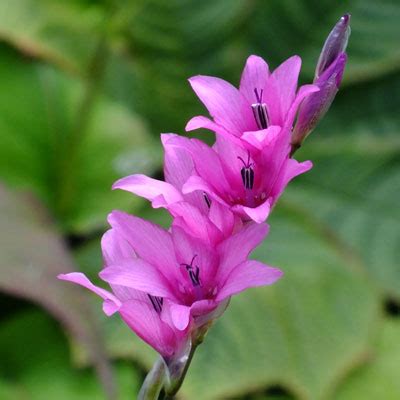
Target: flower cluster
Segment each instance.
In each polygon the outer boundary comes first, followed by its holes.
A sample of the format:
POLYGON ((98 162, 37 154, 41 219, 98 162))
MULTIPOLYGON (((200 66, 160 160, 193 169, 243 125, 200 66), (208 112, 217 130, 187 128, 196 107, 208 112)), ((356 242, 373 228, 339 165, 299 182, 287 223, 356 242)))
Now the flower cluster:
POLYGON ((345 50, 349 33, 349 15, 344 15, 328 37, 319 59, 313 84, 297 87, 301 61, 298 56, 293 56, 271 72, 266 62, 258 56, 250 56, 246 63, 238 89, 222 79, 205 76, 195 76, 188 81, 212 117, 196 116, 187 123, 186 130, 205 128, 214 132, 216 139, 211 147, 197 139, 191 139, 173 134, 161 134, 165 155, 164 170, 165 182, 138 174, 122 178, 114 184, 113 188, 127 191, 148 199, 154 208, 163 207, 171 214, 173 221, 170 228, 166 229, 140 218, 115 210, 107 217, 111 228, 102 238, 104 266, 99 276, 111 286, 112 292, 96 287, 82 273, 71 273, 58 277, 86 287, 104 299, 103 308, 107 316, 117 312, 133 331, 161 354, 168 364, 190 345, 194 333, 222 314, 231 296, 251 287, 273 284, 282 276, 282 271, 248 258, 253 249, 263 241, 268 232, 267 218, 287 185, 293 178, 309 170, 312 166, 311 161, 299 162, 292 158, 293 154, 328 109, 339 87, 346 61, 345 50))

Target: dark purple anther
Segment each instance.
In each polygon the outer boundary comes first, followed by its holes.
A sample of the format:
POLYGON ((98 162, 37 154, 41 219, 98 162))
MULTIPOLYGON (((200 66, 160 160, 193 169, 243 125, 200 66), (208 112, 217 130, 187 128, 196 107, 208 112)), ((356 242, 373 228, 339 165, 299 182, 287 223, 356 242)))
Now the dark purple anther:
POLYGON ((200 275, 199 277, 200 270, 199 266, 194 266, 193 263, 197 255, 194 255, 190 263, 190 264, 183 263, 181 265, 185 266, 190 278, 193 285, 195 287, 200 285, 200 275))
POLYGON ((304 140, 322 118, 328 110, 335 97, 340 85, 347 60, 347 56, 345 51, 350 33, 350 15, 346 13, 335 26, 329 35, 325 43, 318 61, 313 84, 319 87, 319 91, 311 94, 303 101, 299 109, 296 123, 293 131, 292 142, 292 155, 301 145, 304 140))
POLYGON ((254 185, 254 176, 253 163, 250 163, 250 154, 248 154, 248 159, 246 164, 242 158, 238 156, 238 159, 243 163, 243 167, 241 169, 241 176, 243 184, 246 190, 247 189, 252 189, 254 185))
POLYGON ((149 294, 146 296, 148 296, 150 300, 155 311, 160 314, 162 312, 163 302, 163 298, 161 297, 153 296, 149 294))
POLYGON ((257 125, 259 129, 265 129, 267 128, 269 123, 268 118, 267 108, 266 104, 262 102, 263 90, 260 90, 260 95, 257 90, 258 89, 254 89, 255 95, 256 95, 257 103, 254 103, 251 105, 254 117, 256 121, 257 125))

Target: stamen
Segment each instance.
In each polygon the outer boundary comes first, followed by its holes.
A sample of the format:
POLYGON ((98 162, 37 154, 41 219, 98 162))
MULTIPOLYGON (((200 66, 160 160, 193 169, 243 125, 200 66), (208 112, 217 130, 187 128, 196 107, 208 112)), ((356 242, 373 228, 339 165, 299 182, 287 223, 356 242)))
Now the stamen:
POLYGON ((201 284, 200 279, 200 275, 199 277, 200 270, 199 266, 193 266, 193 263, 197 255, 194 255, 190 263, 190 264, 183 263, 181 265, 185 266, 186 269, 193 285, 195 287, 200 285, 201 284))
POLYGON ((153 296, 149 294, 147 294, 152 304, 154 309, 157 313, 161 313, 163 305, 163 298, 161 297, 153 296))
POLYGON ((211 206, 211 201, 207 194, 204 192, 203 191, 203 196, 208 208, 212 207, 211 206))
POLYGON ((241 176, 243 184, 246 190, 247 189, 252 189, 254 185, 254 176, 253 163, 250 163, 250 155, 248 152, 248 159, 246 164, 242 158, 238 156, 238 159, 241 160, 244 166, 241 169, 241 176))
POLYGON ((265 129, 268 127, 269 123, 268 113, 266 104, 262 102, 263 90, 260 90, 260 95, 257 90, 258 89, 254 89, 254 90, 256 97, 257 103, 254 103, 251 105, 254 117, 256 121, 257 125, 259 129, 265 129))

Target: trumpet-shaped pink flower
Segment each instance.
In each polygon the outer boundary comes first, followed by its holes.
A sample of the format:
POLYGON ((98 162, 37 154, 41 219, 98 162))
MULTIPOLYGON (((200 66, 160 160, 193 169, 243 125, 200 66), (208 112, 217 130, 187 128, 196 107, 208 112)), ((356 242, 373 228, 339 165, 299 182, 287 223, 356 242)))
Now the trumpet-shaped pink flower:
POLYGON ((165 182, 139 174, 128 176, 119 180, 113 185, 113 189, 122 189, 143 197, 151 201, 154 208, 165 207, 174 218, 173 222, 174 226, 179 226, 193 236, 211 244, 216 244, 228 237, 241 226, 241 220, 232 213, 229 208, 218 202, 213 202, 205 192, 182 193, 182 187, 194 172, 195 167, 191 154, 186 149, 168 145, 168 139, 178 136, 173 134, 162 134, 161 139, 165 150, 164 167, 165 182))
MULTIPOLYGON (((109 316, 118 311, 126 324, 140 337, 157 351, 167 360, 183 350, 190 339, 189 326, 184 330, 179 330, 170 322, 169 309, 165 307, 163 298, 121 285, 111 285, 112 292, 106 290, 96 286, 83 274, 78 272, 58 275, 59 279, 72 282, 85 287, 100 296, 103 300, 103 311, 109 316)), ((134 251, 127 241, 112 228, 103 236, 102 243, 103 256, 106 269, 110 265, 120 265, 137 257, 134 251)))
POLYGON ((100 274, 101 278, 112 285, 143 292, 155 299, 162 299, 162 305, 167 311, 172 325, 179 330, 185 330, 193 319, 195 326, 199 319, 203 323, 206 316, 225 304, 229 297, 250 287, 272 284, 282 276, 281 271, 253 260, 247 260, 248 255, 263 239, 267 233, 267 224, 251 224, 246 226, 237 233, 213 247, 189 235, 179 227, 173 226, 171 232, 144 220, 115 210, 109 217, 109 222, 113 228, 134 250, 138 257, 131 257, 109 264, 100 274))
POLYGON ((238 138, 251 144, 257 143, 257 147, 261 147, 269 142, 269 137, 279 129, 290 130, 300 103, 310 94, 319 90, 316 85, 306 85, 297 90, 297 84, 302 60, 297 56, 291 57, 271 73, 266 62, 262 58, 253 55, 248 58, 241 78, 239 90, 222 79, 206 76, 196 76, 189 79, 191 86, 208 110, 213 120, 200 116, 192 118, 186 126, 188 131, 201 128, 209 129, 238 143, 238 138))
POLYGON ((252 220, 258 223, 264 222, 268 216, 272 207, 279 197, 290 180, 296 176, 307 171, 312 167, 312 163, 308 161, 301 163, 289 157, 290 149, 290 131, 277 128, 270 127, 266 142, 257 149, 250 150, 218 134, 216 142, 212 148, 199 140, 172 135, 167 142, 168 146, 175 146, 182 149, 186 149, 191 155, 195 168, 193 175, 187 180, 182 189, 184 193, 206 193, 211 200, 211 203, 218 202, 245 220, 252 220))

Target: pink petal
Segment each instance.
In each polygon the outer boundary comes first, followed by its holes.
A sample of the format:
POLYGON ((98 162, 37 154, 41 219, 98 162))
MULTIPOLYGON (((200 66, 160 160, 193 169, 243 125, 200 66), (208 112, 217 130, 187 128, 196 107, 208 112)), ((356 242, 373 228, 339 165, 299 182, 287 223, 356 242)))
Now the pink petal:
POLYGON ((272 284, 278 280, 284 273, 278 269, 267 266, 260 262, 253 260, 248 260, 237 266, 229 275, 226 281, 220 290, 215 301, 220 301, 227 297, 238 293, 248 288, 272 284))
POLYGON ((171 316, 171 319, 174 325, 177 329, 181 331, 185 330, 188 326, 190 321, 190 317, 191 311, 190 307, 183 305, 170 302, 170 306, 169 308, 171 316))
POLYGON ((133 249, 125 239, 114 229, 110 229, 102 236, 101 244, 105 265, 109 265, 116 264, 123 260, 137 258, 135 253, 133 249))
POLYGON ((268 199, 266 199, 262 204, 258 206, 253 208, 244 206, 242 205, 235 205, 232 209, 235 211, 245 215, 258 224, 265 222, 269 215, 271 210, 271 205, 268 199))
POLYGON ((221 79, 207 76, 196 76, 189 79, 191 86, 206 107, 216 123, 222 126, 231 133, 236 136, 240 136, 243 131, 249 130, 249 126, 254 126, 253 130, 257 129, 252 114, 251 108, 245 99, 237 89, 229 83, 221 79))
POLYGON ((200 176, 192 175, 188 180, 183 187, 182 190, 183 193, 190 193, 198 190, 207 193, 213 199, 228 207, 230 206, 216 193, 215 193, 214 189, 211 185, 202 178, 200 176))
POLYGON ((116 312, 120 308, 121 304, 120 300, 115 296, 106 290, 98 287, 92 284, 88 278, 84 274, 77 272, 71 273, 58 275, 57 278, 61 280, 72 282, 82 286, 90 290, 95 293, 107 302, 106 303, 103 308, 104 312, 109 316, 116 312))
POLYGON ((199 175, 215 188, 218 188, 219 191, 229 191, 230 189, 228 184, 218 155, 213 149, 203 142, 197 139, 190 139, 182 137, 176 137, 169 140, 168 143, 175 146, 185 149, 190 152, 195 165, 195 169, 199 175))
MULTIPOLYGON (((172 298, 176 298, 171 288, 169 283, 163 274, 154 266, 141 259, 134 259, 115 266, 108 267, 102 270, 99 275, 103 280, 111 284, 124 286, 148 293, 154 296, 172 298)), ((177 268, 176 263, 167 267, 177 268)))
POLYGON ((178 345, 176 336, 173 330, 166 323, 161 320, 159 314, 152 308, 153 307, 145 302, 134 300, 123 303, 120 312, 121 316, 127 325, 143 340, 151 346, 158 352, 165 357, 172 356, 177 348, 178 345))
MULTIPOLYGON (((216 225, 212 222, 208 216, 201 213, 198 208, 186 202, 179 202, 169 207, 169 210, 175 218, 174 221, 174 225, 177 223, 186 231, 204 241, 211 243, 215 243, 221 240, 222 236, 221 232, 216 225)), ((204 197, 203 202, 205 203, 204 197)))
POLYGON ((281 175, 279 180, 277 181, 275 186, 271 194, 274 198, 274 202, 281 195, 287 185, 293 178, 310 170, 313 165, 311 161, 305 161, 301 163, 294 159, 288 159, 285 164, 284 170, 281 175))
POLYGON ((134 216, 118 211, 114 211, 108 216, 108 221, 131 246, 138 255, 140 257, 149 263, 158 267, 161 269, 168 265, 172 266, 176 263, 172 241, 171 237, 169 232, 157 225, 134 216))
POLYGON ((252 131, 244 132, 241 138, 246 142, 250 144, 255 148, 259 150, 269 145, 276 140, 277 134, 278 136, 282 128, 279 126, 273 125, 264 130, 252 131))
POLYGON ((119 180, 113 185, 112 189, 121 189, 130 192, 147 199, 150 201, 157 199, 157 207, 168 206, 168 205, 183 200, 182 196, 176 188, 169 183, 151 178, 141 174, 136 174, 134 175, 128 176, 119 180))
POLYGON ((249 255, 264 239, 268 233, 269 227, 267 224, 260 224, 248 223, 237 233, 227 239, 218 246, 217 250, 220 255, 220 262, 217 274, 217 281, 225 281, 230 272, 239 264, 245 261, 249 255))
POLYGON ((230 236, 234 228, 235 224, 235 216, 228 207, 222 204, 217 201, 212 201, 211 203, 208 217, 219 229, 222 233, 224 237, 230 236))
POLYGON ((240 86, 240 91, 244 96, 247 100, 250 105, 257 102, 257 99, 255 95, 255 90, 256 88, 259 94, 261 89, 263 92, 265 89, 267 80, 269 76, 269 68, 266 62, 260 57, 252 55, 247 59, 246 64, 241 77, 240 86))

